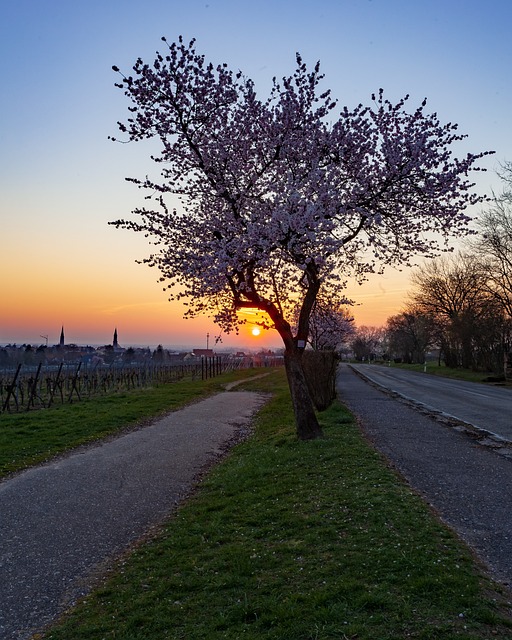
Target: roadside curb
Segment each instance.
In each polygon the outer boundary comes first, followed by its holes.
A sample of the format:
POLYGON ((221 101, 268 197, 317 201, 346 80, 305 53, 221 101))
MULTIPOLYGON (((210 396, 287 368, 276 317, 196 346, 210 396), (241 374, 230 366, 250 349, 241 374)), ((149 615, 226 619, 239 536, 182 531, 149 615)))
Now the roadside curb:
POLYGON ((352 371, 362 379, 375 388, 403 403, 413 407, 421 413, 434 419, 439 423, 467 436, 476 441, 480 445, 492 449, 497 453, 509 459, 512 459, 512 441, 492 432, 462 420, 456 416, 440 411, 426 404, 383 386, 363 372, 355 368, 349 363, 348 366, 352 371))

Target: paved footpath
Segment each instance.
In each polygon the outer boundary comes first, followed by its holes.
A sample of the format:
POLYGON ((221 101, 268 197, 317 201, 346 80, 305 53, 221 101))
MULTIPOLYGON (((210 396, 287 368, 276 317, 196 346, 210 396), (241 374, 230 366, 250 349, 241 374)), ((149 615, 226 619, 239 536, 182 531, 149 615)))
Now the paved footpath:
POLYGON ((510 587, 512 583, 512 460, 455 428, 446 425, 380 390, 363 379, 346 364, 339 368, 337 384, 338 396, 359 419, 363 429, 375 445, 407 480, 476 553, 494 577, 510 587))
POLYGON ((254 414, 265 402, 265 397, 256 393, 233 391, 224 392, 170 414, 151 425, 95 446, 85 448, 48 464, 31 469, 0 483, 0 640, 24 640, 53 620, 87 591, 92 577, 102 571, 113 558, 165 519, 192 489, 203 471, 246 431, 254 414))

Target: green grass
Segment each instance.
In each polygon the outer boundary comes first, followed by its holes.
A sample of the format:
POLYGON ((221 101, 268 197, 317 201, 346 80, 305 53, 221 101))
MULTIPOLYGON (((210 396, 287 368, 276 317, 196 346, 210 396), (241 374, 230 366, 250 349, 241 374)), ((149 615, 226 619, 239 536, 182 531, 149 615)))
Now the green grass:
POLYGON ((496 587, 479 573, 467 548, 433 516, 423 502, 395 475, 362 436, 353 417, 337 403, 320 416, 327 438, 303 443, 296 439, 288 393, 282 371, 244 385, 247 389, 273 391, 273 398, 258 414, 254 436, 239 446, 204 479, 195 495, 169 520, 154 539, 139 546, 120 561, 112 576, 46 636, 47 640, 198 640, 202 639, 297 640, 396 640, 407 638, 430 640, 512 638, 512 629, 507 604, 496 587))
POLYGON ((0 478, 10 473, 44 461, 67 450, 113 434, 165 413, 220 390, 225 383, 257 374, 260 370, 248 369, 227 374, 204 381, 185 380, 151 387, 115 393, 100 397, 29 412, 12 414, 0 413, 0 478))

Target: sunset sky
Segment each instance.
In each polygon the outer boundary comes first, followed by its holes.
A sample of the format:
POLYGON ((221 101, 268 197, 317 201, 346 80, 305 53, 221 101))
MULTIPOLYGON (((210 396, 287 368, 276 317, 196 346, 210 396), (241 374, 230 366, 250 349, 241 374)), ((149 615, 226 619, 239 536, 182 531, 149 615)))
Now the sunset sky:
MULTIPOLYGON (((139 235, 107 226, 108 221, 127 216, 140 201, 140 192, 123 178, 131 176, 141 177, 152 170, 148 146, 113 144, 107 136, 117 134, 116 122, 126 118, 128 102, 115 86, 114 64, 128 72, 138 56, 151 62, 164 34, 170 42, 182 34, 186 40, 196 37, 198 50, 214 63, 225 62, 254 79, 260 97, 266 97, 272 79, 293 72, 297 50, 310 65, 320 59, 326 83, 342 108, 369 102, 372 93, 383 87, 388 98, 396 101, 409 92, 413 109, 427 96, 429 110, 437 112, 442 122, 456 122, 469 137, 457 148, 457 155, 495 149, 483 164, 490 171, 474 175, 479 193, 502 188, 495 172, 501 162, 512 159, 512 3, 508 0, 252 0, 143 0, 87 0, 13 0, 3 3, 0 27, 0 53, 3 64, 0 114, 0 343, 37 344, 56 344, 63 324, 67 341, 82 344, 109 344, 116 326, 120 344, 206 346, 206 333, 210 334, 210 347, 218 330, 208 318, 183 322, 181 308, 168 302, 155 271, 134 262, 150 253, 147 241, 139 235)), ((351 285, 347 293, 360 304, 352 310, 359 325, 379 325, 399 310, 409 286, 408 274, 389 271, 362 286, 351 285)), ((224 347, 248 345, 254 348, 280 345, 275 332, 252 336, 250 323, 240 337, 223 337, 224 347)))

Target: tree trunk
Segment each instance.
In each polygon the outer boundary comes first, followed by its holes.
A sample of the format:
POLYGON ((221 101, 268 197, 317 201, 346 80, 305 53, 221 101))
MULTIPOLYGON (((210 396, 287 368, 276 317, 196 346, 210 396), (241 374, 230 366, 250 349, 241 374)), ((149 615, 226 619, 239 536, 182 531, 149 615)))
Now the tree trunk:
POLYGON ((285 364, 289 387, 295 416, 297 435, 300 440, 308 440, 323 437, 323 432, 318 422, 308 388, 302 365, 302 350, 294 348, 285 350, 285 364))

